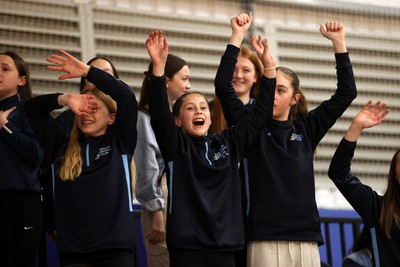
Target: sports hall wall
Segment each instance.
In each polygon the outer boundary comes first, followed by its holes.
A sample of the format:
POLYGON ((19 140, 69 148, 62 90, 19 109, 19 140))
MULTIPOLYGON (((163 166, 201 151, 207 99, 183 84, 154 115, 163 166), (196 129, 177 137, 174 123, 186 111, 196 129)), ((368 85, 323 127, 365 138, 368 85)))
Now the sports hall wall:
POLYGON ((358 97, 321 142, 317 150, 315 160, 317 200, 320 209, 351 209, 327 176, 327 171, 333 152, 352 118, 369 99, 385 101, 392 111, 382 125, 366 131, 359 141, 352 169, 354 174, 380 192, 385 191, 387 174, 391 157, 400 144, 400 6, 376 6, 340 1, 236 1, 206 0, 198 1, 176 0, 96 0, 54 1, 38 0, 34 1, 0 0, 0 51, 13 50, 22 56, 30 65, 34 94, 39 94, 55 92, 78 92, 78 81, 59 81, 54 73, 45 69, 46 57, 62 48, 85 61, 97 55, 109 57, 116 66, 122 79, 131 85, 138 98, 140 94, 140 87, 149 59, 144 43, 150 31, 162 29, 169 40, 170 52, 185 58, 190 63, 192 88, 206 93, 211 100, 214 96, 213 79, 230 34, 229 18, 243 11, 253 11, 255 19, 251 32, 268 37, 279 65, 290 67, 297 73, 311 109, 334 93, 336 86, 334 57, 330 42, 322 37, 318 30, 319 24, 331 20, 338 20, 344 23, 346 30, 346 41, 355 73, 358 90, 358 97))

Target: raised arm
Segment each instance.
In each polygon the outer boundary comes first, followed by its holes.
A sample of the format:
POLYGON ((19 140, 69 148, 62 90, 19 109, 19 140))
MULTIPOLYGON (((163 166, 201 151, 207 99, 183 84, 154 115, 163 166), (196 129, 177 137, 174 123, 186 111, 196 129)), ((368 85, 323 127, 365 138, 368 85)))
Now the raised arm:
POLYGON ((343 53, 347 52, 347 50, 345 42, 345 28, 343 24, 337 21, 330 21, 325 23, 325 25, 320 24, 320 31, 323 36, 332 41, 333 47, 335 53, 343 53))
POLYGON ((269 48, 268 41, 266 37, 263 44, 261 35, 257 39, 252 35, 252 46, 262 61, 264 68, 264 75, 261 80, 260 87, 260 91, 255 104, 246 117, 243 118, 236 126, 239 138, 240 138, 239 150, 242 157, 246 151, 248 147, 255 139, 264 127, 273 117, 273 110, 276 82, 276 62, 269 48))
POLYGON ((225 52, 221 59, 214 82, 216 95, 220 99, 225 118, 229 125, 234 125, 246 115, 245 107, 243 103, 237 96, 233 86, 232 81, 238 56, 243 39, 252 22, 253 18, 252 13, 241 13, 231 19, 231 23, 232 33, 225 52))
POLYGON ((357 95, 357 90, 352 65, 350 58, 345 45, 345 35, 344 24, 335 21, 325 23, 325 26, 321 25, 320 28, 321 35, 332 41, 335 54, 337 83, 337 89, 330 99, 324 101, 315 109, 310 112, 307 118, 313 138, 313 149, 315 149, 319 142, 325 135, 328 130, 333 126, 338 118, 345 112, 357 95))
POLYGON ((242 13, 232 18, 230 21, 232 32, 229 42, 229 44, 231 44, 237 47, 240 47, 248 30, 250 27, 253 20, 253 16, 251 12, 247 13, 242 13))
MULTIPOLYGON (((82 62, 63 50, 60 50, 61 56, 53 54, 47 61, 54 64, 46 67, 51 70, 60 71, 66 73, 58 78, 60 80, 75 78, 84 77, 104 93, 109 95, 117 102, 118 106, 116 120, 113 127, 120 137, 120 142, 123 142, 124 153, 133 154, 136 144, 137 134, 136 130, 137 114, 137 101, 132 89, 127 84, 104 71, 86 64, 82 62)), ((70 95, 65 95, 64 98, 68 99, 70 95)), ((71 108, 75 113, 79 114, 75 108, 75 110, 71 108)))
POLYGON ((366 224, 370 226, 374 223, 374 216, 370 216, 374 212, 378 212, 380 208, 380 204, 376 192, 368 186, 361 183, 359 179, 351 174, 351 163, 357 143, 359 137, 364 129, 372 127, 381 123, 389 112, 389 109, 386 109, 386 104, 378 102, 371 106, 372 101, 369 101, 354 118, 345 135, 338 146, 335 152, 329 167, 328 175, 342 194, 353 207, 360 215, 366 224))
POLYGON ((356 142, 364 129, 372 127, 378 125, 383 121, 385 117, 390 111, 390 110, 386 108, 386 104, 379 101, 372 106, 371 107, 372 101, 368 101, 370 102, 366 103, 359 113, 356 116, 353 120, 344 137, 347 141, 352 142, 356 142))
POLYGON ((165 163, 166 164, 172 159, 177 138, 177 129, 174 123, 167 96, 166 79, 164 72, 168 53, 168 44, 167 40, 163 35, 162 31, 156 31, 151 33, 146 41, 146 47, 153 64, 153 74, 150 78, 151 88, 152 90, 150 96, 149 108, 151 125, 153 129, 161 152, 165 163))

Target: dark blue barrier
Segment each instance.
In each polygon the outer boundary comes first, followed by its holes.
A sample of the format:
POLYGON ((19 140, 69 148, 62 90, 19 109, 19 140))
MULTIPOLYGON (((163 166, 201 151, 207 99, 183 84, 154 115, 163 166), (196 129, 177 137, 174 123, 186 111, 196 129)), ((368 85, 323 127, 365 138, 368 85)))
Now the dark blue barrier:
POLYGON ((320 256, 322 261, 334 267, 340 267, 342 263, 343 258, 347 255, 353 244, 354 239, 359 235, 363 225, 361 218, 354 210, 328 210, 320 209, 319 211, 321 219, 321 230, 324 238, 325 244, 319 247, 320 256))
MULTIPOLYGON (((353 243, 354 238, 360 233, 362 226, 362 221, 357 213, 352 210, 334 210, 320 209, 319 211, 321 219, 321 230, 324 238, 325 244, 319 247, 320 256, 322 261, 334 267, 340 267, 342 262, 343 257, 347 254, 353 243)), ((133 253, 134 258, 133 263, 133 267, 147 267, 147 258, 142 236, 140 219, 141 209, 141 205, 135 205, 135 226, 137 230, 136 243, 136 247, 133 253)), ((59 259, 57 255, 57 248, 54 242, 44 237, 43 244, 37 266, 40 267, 54 267, 59 266, 59 259)))

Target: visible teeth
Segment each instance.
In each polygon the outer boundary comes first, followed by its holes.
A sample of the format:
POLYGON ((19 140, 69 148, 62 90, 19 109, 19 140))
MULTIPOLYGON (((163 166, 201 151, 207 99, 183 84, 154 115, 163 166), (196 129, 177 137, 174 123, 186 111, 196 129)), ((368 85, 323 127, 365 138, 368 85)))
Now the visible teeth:
POLYGON ((196 119, 192 122, 196 125, 204 125, 204 120, 202 119, 196 119))

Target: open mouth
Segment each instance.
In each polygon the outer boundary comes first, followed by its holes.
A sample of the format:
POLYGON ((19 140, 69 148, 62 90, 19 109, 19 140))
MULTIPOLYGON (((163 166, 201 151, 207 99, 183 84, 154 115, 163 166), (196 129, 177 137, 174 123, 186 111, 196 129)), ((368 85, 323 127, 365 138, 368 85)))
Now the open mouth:
POLYGON ((88 120, 83 120, 81 121, 82 125, 92 124, 95 122, 88 120))
POLYGON ((195 119, 193 122, 194 125, 199 126, 204 125, 205 121, 202 119, 195 119))

